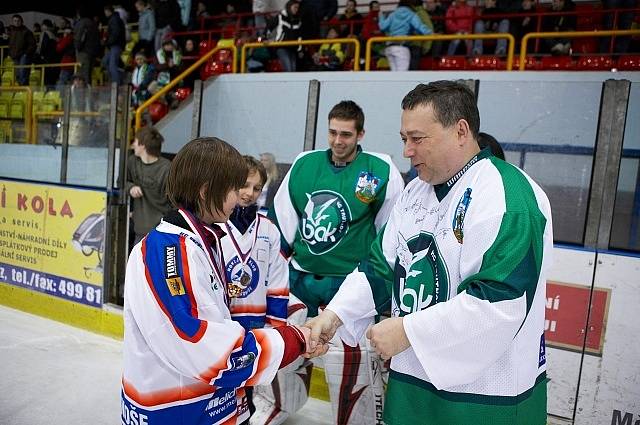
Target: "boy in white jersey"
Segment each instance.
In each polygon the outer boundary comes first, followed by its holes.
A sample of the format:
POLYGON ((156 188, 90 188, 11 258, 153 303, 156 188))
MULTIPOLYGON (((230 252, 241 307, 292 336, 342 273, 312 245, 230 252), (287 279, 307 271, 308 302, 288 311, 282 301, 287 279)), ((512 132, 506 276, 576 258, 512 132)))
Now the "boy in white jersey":
MULTIPOLYGON (((288 262, 280 252, 280 233, 274 224, 263 215, 258 213, 258 206, 256 202, 261 193, 267 178, 265 167, 255 158, 246 155, 242 157, 248 169, 247 180, 239 190, 238 202, 225 226, 226 237, 221 239, 226 278, 237 294, 231 299, 230 308, 231 317, 247 331, 263 328, 267 325, 277 327, 287 324, 287 310, 289 298, 289 279, 288 262)), ((245 387, 251 415, 256 411, 253 402, 253 387, 245 387)))
POLYGON ((542 425, 546 423, 546 366, 544 327, 546 274, 550 266, 553 238, 549 200, 540 187, 520 169, 493 156, 489 148, 480 149, 477 142, 480 120, 474 94, 462 84, 448 81, 417 85, 402 101, 401 137, 404 144, 404 155, 409 158, 419 177, 408 184, 394 208, 389 220, 373 244, 368 258, 347 278, 322 314, 307 323, 312 329, 312 340, 319 343, 315 354, 322 354, 336 331, 345 343, 354 346, 365 332, 375 350, 384 358, 392 358, 385 402, 384 420, 387 425, 419 424, 424 425, 481 424, 504 425, 542 425), (368 328, 370 317, 390 305, 393 317, 368 328))

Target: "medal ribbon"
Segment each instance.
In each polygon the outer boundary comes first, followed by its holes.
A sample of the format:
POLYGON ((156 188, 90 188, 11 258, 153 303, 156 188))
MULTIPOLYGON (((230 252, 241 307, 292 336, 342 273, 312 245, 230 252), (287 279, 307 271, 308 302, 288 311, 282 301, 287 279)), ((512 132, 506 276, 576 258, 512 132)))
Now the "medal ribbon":
POLYGON ((205 246, 205 251, 208 255, 217 277, 225 289, 225 303, 229 306, 228 285, 224 271, 224 260, 220 240, 213 229, 205 228, 203 224, 194 216, 188 211, 179 207, 179 211, 200 237, 205 246), (215 248, 210 241, 212 235, 216 242, 215 248), (216 255, 214 257, 214 251, 216 255))

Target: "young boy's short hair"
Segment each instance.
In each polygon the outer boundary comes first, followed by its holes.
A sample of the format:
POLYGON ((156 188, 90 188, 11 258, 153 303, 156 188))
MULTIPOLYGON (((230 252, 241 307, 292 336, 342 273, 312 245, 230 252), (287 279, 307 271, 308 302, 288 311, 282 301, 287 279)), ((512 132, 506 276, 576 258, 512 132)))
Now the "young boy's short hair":
POLYGON ((244 155, 243 157, 248 168, 248 173, 257 172, 260 176, 263 187, 267 180, 267 174, 266 169, 262 163, 257 159, 252 156, 248 155, 244 155))
POLYGON ((166 190, 168 198, 175 207, 183 207, 201 216, 205 212, 213 214, 212 207, 218 211, 222 211, 224 202, 228 193, 233 190, 237 190, 245 184, 248 170, 244 159, 237 150, 226 142, 216 137, 204 137, 194 139, 181 148, 172 162, 167 182, 166 190), (200 198, 200 190, 203 186, 207 187, 204 202, 200 198))
POLYGON ((140 146, 144 146, 148 154, 157 157, 161 156, 161 146, 164 141, 164 139, 160 132, 153 127, 147 126, 139 129, 136 133, 136 138, 140 146))

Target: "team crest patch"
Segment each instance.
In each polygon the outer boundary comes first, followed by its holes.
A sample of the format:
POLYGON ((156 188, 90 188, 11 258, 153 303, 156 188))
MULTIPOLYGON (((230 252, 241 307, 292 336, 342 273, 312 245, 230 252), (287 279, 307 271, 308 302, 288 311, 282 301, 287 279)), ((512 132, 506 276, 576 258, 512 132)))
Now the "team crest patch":
POLYGON ((458 242, 461 244, 463 243, 464 233, 464 221, 465 217, 469 204, 471 200, 471 195, 472 189, 468 187, 459 201, 455 211, 454 217, 452 223, 453 232, 458 242))
POLYGON ((396 261, 394 269, 394 284, 393 291, 394 303, 393 316, 401 316, 423 310, 439 302, 447 301, 449 292, 449 280, 447 268, 442 258, 435 240, 432 234, 427 232, 422 232, 409 240, 405 240, 400 234, 396 261))
POLYGON ((347 234, 351 217, 351 213, 348 205, 340 193, 327 190, 323 190, 306 194, 307 202, 304 208, 299 227, 299 231, 303 240, 307 245, 311 254, 320 255, 330 251, 337 246, 343 237, 347 234))
POLYGON ((377 191, 379 187, 381 182, 380 178, 375 176, 371 173, 366 171, 361 171, 358 177, 355 190, 355 194, 357 198, 361 201, 365 203, 371 203, 375 199, 377 191))
POLYGON ((226 278, 227 278, 229 295, 233 298, 244 298, 254 291, 257 286, 259 278, 259 268, 256 262, 250 257, 247 258, 246 263, 241 262, 240 258, 236 255, 228 262, 225 268, 226 278))
POLYGON ((174 296, 184 295, 186 293, 181 278, 178 274, 177 262, 176 258, 177 246, 175 245, 165 246, 165 264, 166 282, 171 295, 174 296))

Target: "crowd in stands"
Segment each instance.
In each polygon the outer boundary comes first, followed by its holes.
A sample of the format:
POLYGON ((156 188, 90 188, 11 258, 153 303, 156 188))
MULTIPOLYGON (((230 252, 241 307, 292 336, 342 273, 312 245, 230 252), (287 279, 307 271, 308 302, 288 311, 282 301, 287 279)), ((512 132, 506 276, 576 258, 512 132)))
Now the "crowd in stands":
MULTIPOLYGON (((0 21, 0 44, 8 44, 8 54, 15 65, 79 63, 78 75, 90 84, 94 67, 102 66, 106 81, 131 84, 133 88, 133 106, 138 106, 190 65, 222 38, 237 45, 250 41, 281 41, 305 39, 327 39, 320 45, 250 49, 246 66, 251 73, 269 70, 295 71, 300 70, 333 70, 352 69, 353 45, 330 41, 337 38, 358 38, 363 45, 370 37, 385 35, 512 33, 518 42, 526 33, 537 31, 561 32, 579 29, 575 0, 556 0, 541 4, 536 0, 400 0, 395 4, 383 3, 383 12, 379 1, 357 4, 355 0, 347 0, 340 9, 337 0, 239 0, 218 1, 137 0, 131 12, 118 4, 104 6, 103 16, 91 16, 86 7, 80 6, 73 20, 62 18, 56 22, 46 19, 32 29, 26 28, 20 15, 14 15, 7 27, 0 21)), ((507 39, 494 40, 467 40, 376 43, 373 57, 386 59, 391 70, 418 69, 421 58, 457 55, 475 56, 490 54, 500 57, 506 55, 507 39)), ((590 12, 592 29, 628 29, 639 27, 637 10, 622 11, 615 15, 608 10, 638 8, 638 0, 603 0, 590 12)), ((608 37, 600 39, 596 51, 607 54, 617 54, 638 50, 639 38, 617 37, 613 43, 608 37)), ((536 53, 555 55, 572 54, 570 38, 557 37, 536 43, 536 53)), ((69 84, 74 74, 73 67, 58 66, 45 69, 44 83, 48 86, 69 84)), ((15 68, 15 83, 29 85, 30 66, 15 68)), ((195 74, 183 84, 189 86, 199 76, 195 74)))

